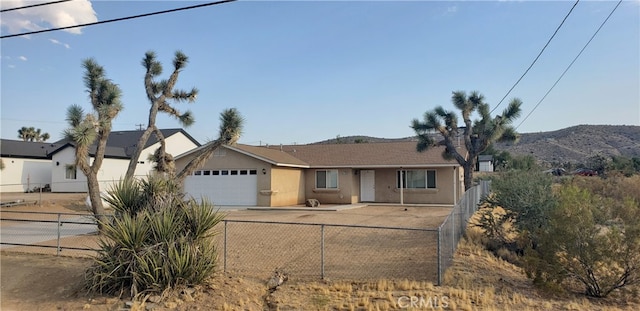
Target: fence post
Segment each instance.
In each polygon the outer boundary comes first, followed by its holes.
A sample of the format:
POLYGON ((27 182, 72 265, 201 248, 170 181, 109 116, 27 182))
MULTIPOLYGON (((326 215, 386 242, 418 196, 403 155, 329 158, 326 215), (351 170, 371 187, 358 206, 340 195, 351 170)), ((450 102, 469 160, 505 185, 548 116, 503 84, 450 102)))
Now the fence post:
POLYGON ((56 256, 59 256, 60 250, 60 242, 61 236, 60 227, 62 226, 61 221, 61 215, 59 212, 57 215, 57 243, 56 252, 56 256))
POLYGON ((325 234, 324 236, 325 225, 323 224, 321 224, 321 279, 324 279, 325 277, 325 260, 324 256, 325 246, 324 248, 325 240, 325 234))
POLYGON ((455 250, 457 245, 456 240, 457 242, 457 232, 455 224, 456 214, 456 210, 458 210, 459 206, 455 204, 451 219, 451 243, 452 243, 451 247, 452 253, 451 252, 452 256, 455 254, 455 250))
POLYGON ((439 226, 437 232, 437 285, 441 287, 442 281, 442 277, 441 268, 442 262, 441 255, 442 257, 441 250, 441 233, 442 235, 441 227, 443 226, 439 226))
POLYGON ((224 221, 224 233, 223 252, 223 271, 226 272, 227 272, 227 222, 229 221, 225 220, 224 221))

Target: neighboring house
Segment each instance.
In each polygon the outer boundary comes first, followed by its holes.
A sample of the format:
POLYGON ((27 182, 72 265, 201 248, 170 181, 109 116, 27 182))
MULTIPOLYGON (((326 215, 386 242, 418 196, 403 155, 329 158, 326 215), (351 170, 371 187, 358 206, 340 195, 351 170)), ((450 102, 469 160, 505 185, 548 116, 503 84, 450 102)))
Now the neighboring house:
POLYGON ((480 155, 478 156, 477 167, 477 171, 482 172, 492 172, 494 171, 493 160, 493 156, 491 155, 480 155))
POLYGON ((52 143, 34 142, 0 139, 0 158, 4 166, 0 173, 0 192, 24 192, 33 190, 51 184, 51 164, 50 153, 60 147, 60 144, 52 143))
MULTIPOLYGON (((119 181, 126 173, 131 156, 143 131, 112 131, 109 137, 105 154, 98 176, 101 190, 108 190, 112 184, 119 181)), ((51 173, 51 186, 52 192, 87 192, 87 178, 80 170, 75 167, 75 147, 73 143, 67 141, 63 146, 50 153, 52 166, 51 173)), ((161 131, 165 137, 166 151, 174 156, 201 146, 197 141, 182 129, 162 129, 161 131)), ((160 144, 154 134, 151 135, 138 161, 134 176, 145 177, 153 170, 153 163, 148 160, 149 156, 153 154, 160 144)), ((90 164, 95 154, 95 146, 90 151, 90 164)))
MULTIPOLYGON (((219 148, 202 168, 187 177, 184 187, 185 192, 197 199, 206 198, 216 205, 271 206, 282 206, 303 204, 306 199, 318 199, 321 204, 350 204, 363 202, 453 205, 464 191, 462 167, 455 161, 442 158, 444 147, 434 147, 423 153, 416 152, 416 142, 404 142, 347 144, 326 144, 271 146, 254 146, 238 144, 219 148), (400 175, 405 180, 402 184, 400 175)), ((176 157, 176 167, 179 171, 193 158, 198 148, 176 157)))

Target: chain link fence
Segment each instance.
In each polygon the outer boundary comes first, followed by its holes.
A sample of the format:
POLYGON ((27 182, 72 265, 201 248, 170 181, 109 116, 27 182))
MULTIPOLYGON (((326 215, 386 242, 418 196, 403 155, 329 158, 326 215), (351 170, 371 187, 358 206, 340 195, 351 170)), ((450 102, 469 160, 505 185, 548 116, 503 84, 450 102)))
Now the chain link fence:
POLYGON ((17 211, 2 211, 2 217, 0 223, 0 231, 1 241, 0 250, 9 250, 23 252, 32 252, 72 256, 93 256, 98 246, 97 226, 94 215, 83 213, 52 213, 17 211))
MULTIPOLYGON (((266 279, 277 270, 288 274, 291 279, 304 280, 314 279, 351 280, 403 279, 425 281, 442 284, 444 272, 452 263, 457 244, 464 233, 468 220, 477 209, 480 199, 489 193, 489 182, 483 182, 467 191, 438 228, 407 228, 309 223, 273 222, 241 220, 225 220, 216 227, 220 264, 226 272, 266 279)), ((0 247, 3 251, 9 248, 16 251, 61 254, 71 256, 93 256, 98 246, 97 227, 93 215, 89 214, 3 211, 0 226, 1 240, 0 247)))
POLYGON ((247 221, 225 220, 223 224, 224 228, 220 235, 223 240, 221 246, 224 271, 264 278, 268 278, 276 270, 286 273, 290 278, 301 279, 364 280, 387 278, 392 279, 435 280, 437 258, 436 249, 437 229, 418 229, 366 226, 247 221))
POLYGON ((438 260, 437 284, 442 284, 444 273, 448 267, 452 264, 454 255, 459 241, 464 234, 469 219, 477 210, 480 200, 488 194, 490 190, 490 181, 481 181, 479 185, 473 187, 465 192, 463 196, 443 222, 438 229, 438 240, 437 244, 438 260))

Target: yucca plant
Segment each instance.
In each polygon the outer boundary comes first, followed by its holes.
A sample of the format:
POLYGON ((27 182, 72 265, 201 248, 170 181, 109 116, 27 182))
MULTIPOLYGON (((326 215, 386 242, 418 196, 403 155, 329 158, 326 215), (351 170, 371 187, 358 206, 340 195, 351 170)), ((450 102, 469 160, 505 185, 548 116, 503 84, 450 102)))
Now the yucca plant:
POLYGON ((121 295, 128 292, 132 297, 142 293, 159 293, 169 288, 200 284, 214 272, 217 266, 217 250, 213 239, 216 233, 213 228, 224 219, 224 215, 215 210, 213 205, 204 200, 201 204, 192 199, 184 200, 175 182, 156 175, 145 181, 123 181, 112 189, 106 199, 117 210, 114 218, 102 224, 104 228, 99 245, 100 249, 92 265, 87 271, 87 288, 92 291, 101 293, 121 295))
POLYGON ((145 202, 145 198, 140 195, 141 185, 139 181, 135 179, 123 179, 111 186, 106 196, 102 198, 111 205, 117 215, 125 214, 134 215, 138 213, 144 206, 145 202))

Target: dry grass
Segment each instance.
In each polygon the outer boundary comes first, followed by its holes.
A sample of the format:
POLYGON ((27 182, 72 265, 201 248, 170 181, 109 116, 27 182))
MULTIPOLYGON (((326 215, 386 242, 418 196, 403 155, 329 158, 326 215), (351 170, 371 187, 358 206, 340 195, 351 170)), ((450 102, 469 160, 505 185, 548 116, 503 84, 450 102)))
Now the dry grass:
MULTIPOLYGON (((384 278, 375 279, 368 282, 343 280, 325 281, 291 280, 278 288, 270 297, 274 307, 269 310, 440 310, 633 310, 640 310, 640 288, 636 286, 616 292, 606 299, 590 300, 577 293, 551 293, 535 288, 525 276, 521 269, 485 251, 481 243, 484 237, 478 228, 469 228, 466 239, 460 242, 453 264, 444 277, 444 286, 435 286, 432 282, 417 281, 410 279, 393 280, 384 278), (407 304, 412 298, 417 299, 413 308, 407 304)), ((245 276, 230 273, 217 275, 193 297, 193 301, 179 297, 157 310, 195 310, 200 309, 223 310, 268 310, 265 301, 267 293, 266 278, 245 276)), ((54 309, 59 305, 68 310, 82 309, 87 303, 87 299, 83 297, 67 303, 49 302, 42 310, 54 309)), ((404 269, 423 269, 419 261, 404 269)), ((327 231, 329 239, 338 239, 343 232, 335 232, 333 238, 327 231)), ((102 310, 105 305, 89 305, 90 309, 102 310)), ((9 276, 10 269, 3 269, 3 280, 9 276)), ((246 232, 241 230, 236 237, 241 238, 246 232)), ((310 238, 316 237, 317 233, 311 233, 310 238)), ((268 254, 255 260, 268 258, 268 254)), ((60 275, 67 275, 70 273, 62 271, 60 275)), ((39 306, 43 303, 39 301, 33 307, 39 306)), ((140 301, 135 307, 142 307, 140 301)), ((422 248, 430 248, 423 244, 422 248)))
POLYGON ((445 286, 435 286, 429 282, 420 282, 409 280, 392 280, 384 279, 368 282, 304 282, 284 285, 273 294, 278 302, 278 310, 386 310, 515 310, 640 310, 640 299, 638 299, 638 289, 621 292, 607 299, 589 300, 578 293, 550 294, 536 288, 532 284, 525 276, 522 269, 494 256, 475 243, 463 240, 460 244, 452 266, 445 275, 445 286), (416 300, 414 307, 410 307, 411 296, 416 300))

